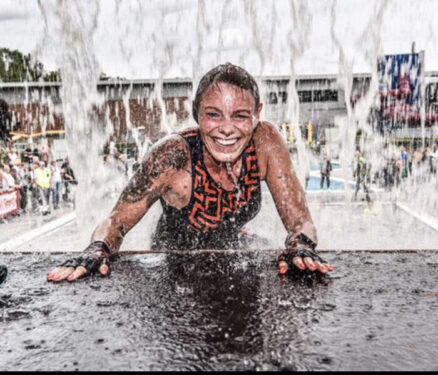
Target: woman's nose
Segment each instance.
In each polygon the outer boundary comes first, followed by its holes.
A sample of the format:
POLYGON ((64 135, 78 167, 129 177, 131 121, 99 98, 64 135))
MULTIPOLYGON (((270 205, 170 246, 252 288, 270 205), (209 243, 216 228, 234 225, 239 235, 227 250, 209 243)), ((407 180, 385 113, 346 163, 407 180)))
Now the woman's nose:
POLYGON ((233 132, 232 128, 230 127, 220 127, 219 130, 219 132, 225 136, 230 136, 233 132))
POLYGON ((224 120, 222 124, 221 124, 218 131, 226 136, 228 136, 232 134, 234 130, 234 127, 230 120, 224 120))

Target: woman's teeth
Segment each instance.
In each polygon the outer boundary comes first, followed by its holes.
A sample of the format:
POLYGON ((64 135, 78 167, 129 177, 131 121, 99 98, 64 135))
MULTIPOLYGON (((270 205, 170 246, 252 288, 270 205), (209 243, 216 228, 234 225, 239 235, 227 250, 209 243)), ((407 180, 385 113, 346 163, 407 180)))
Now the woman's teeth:
POLYGON ((238 140, 237 138, 231 139, 226 139, 214 138, 215 142, 219 144, 219 145, 226 146, 230 146, 235 144, 238 140))

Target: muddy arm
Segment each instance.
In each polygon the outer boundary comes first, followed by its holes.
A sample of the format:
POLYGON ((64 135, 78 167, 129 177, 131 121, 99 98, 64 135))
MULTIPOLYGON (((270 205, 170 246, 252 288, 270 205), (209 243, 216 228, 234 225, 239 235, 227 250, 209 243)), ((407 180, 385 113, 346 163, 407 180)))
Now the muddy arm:
POLYGON ((166 190, 170 184, 175 173, 182 170, 187 170, 190 160, 190 154, 187 143, 179 136, 172 135, 165 138, 153 146, 144 158, 139 168, 123 191, 116 204, 112 210, 110 216, 101 223, 95 230, 91 239, 93 241, 104 241, 108 246, 112 253, 116 253, 119 249, 125 235, 146 213, 152 205, 166 190))
POLYGON ((286 230, 295 234, 303 233, 317 244, 317 235, 306 200, 305 193, 294 171, 286 143, 281 135, 275 127, 271 126, 266 129, 266 134, 263 135, 264 142, 261 142, 263 150, 267 157, 266 181, 271 193, 278 211, 286 230))

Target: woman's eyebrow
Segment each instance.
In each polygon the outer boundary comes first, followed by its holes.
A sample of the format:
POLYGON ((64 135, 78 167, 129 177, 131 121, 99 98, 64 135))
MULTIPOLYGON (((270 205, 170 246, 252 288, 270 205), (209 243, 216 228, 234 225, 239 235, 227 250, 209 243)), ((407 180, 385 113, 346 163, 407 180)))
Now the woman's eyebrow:
POLYGON ((214 110, 220 112, 222 111, 216 107, 212 106, 207 106, 203 108, 206 110, 214 110))
POLYGON ((241 108, 242 109, 238 109, 232 112, 235 113, 244 112, 248 114, 251 114, 251 111, 247 109, 241 108))

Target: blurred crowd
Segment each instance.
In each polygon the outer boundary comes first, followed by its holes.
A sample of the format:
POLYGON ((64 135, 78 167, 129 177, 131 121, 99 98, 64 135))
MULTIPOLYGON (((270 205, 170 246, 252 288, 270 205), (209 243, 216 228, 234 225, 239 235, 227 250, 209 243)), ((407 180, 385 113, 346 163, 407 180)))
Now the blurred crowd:
MULTIPOLYGON (((371 204, 370 193, 370 185, 377 187, 383 188, 387 191, 403 186, 404 182, 420 184, 432 181, 437 181, 438 161, 438 146, 435 145, 427 147, 418 147, 402 146, 395 148, 387 148, 378 154, 372 155, 366 154, 357 146, 350 167, 355 184, 354 199, 357 200, 359 191, 363 191, 365 200, 371 204)), ((330 189, 331 181, 331 176, 333 168, 330 158, 325 151, 319 155, 320 185, 320 190, 330 189)), ((344 178, 338 172, 337 177, 344 178)))
POLYGON ((46 215, 59 208, 61 200, 74 207, 74 190, 77 183, 74 173, 70 165, 68 156, 63 160, 56 160, 53 155, 50 149, 46 150, 42 147, 32 149, 29 147, 23 151, 19 152, 11 143, 6 148, 1 150, 0 169, 0 192, 9 191, 16 189, 20 194, 20 209, 17 215, 29 212, 39 213, 46 215))
MULTIPOLYGON (((46 215, 58 209, 61 204, 72 207, 75 205, 75 192, 77 181, 68 157, 56 160, 51 149, 40 145, 32 150, 30 146, 24 150, 18 151, 11 142, 4 148, 0 148, 0 193, 18 190, 20 209, 16 216, 28 212, 46 215)), ((356 185, 354 196, 356 200, 359 191, 363 190, 366 200, 370 203, 369 190, 370 183, 389 190, 400 185, 403 181, 411 178, 420 183, 426 181, 436 174, 438 169, 438 153, 437 146, 411 148, 403 146, 399 149, 384 157, 383 163, 378 163, 380 167, 373 168, 370 161, 358 147, 355 152, 352 170, 356 185)), ((114 146, 109 148, 109 153, 104 156, 104 164, 107 168, 109 181, 115 186, 118 177, 122 188, 140 166, 141 159, 136 151, 128 160, 126 154, 119 153, 114 146)), ((331 161, 327 154, 323 153, 320 157, 320 189, 330 189, 330 183, 331 173, 333 169, 331 161)))
POLYGON ((371 203, 369 185, 372 184, 384 188, 387 192, 400 186, 406 181, 412 181, 418 184, 424 183, 431 180, 436 174, 438 169, 438 153, 437 146, 429 147, 420 147, 412 148, 401 146, 399 150, 391 153, 383 157, 383 163, 379 163, 380 168, 374 168, 370 162, 359 148, 356 148, 353 165, 353 177, 356 183, 354 199, 357 199, 358 192, 362 190, 368 203, 371 203))
POLYGON ((420 147, 413 149, 405 147, 401 147, 400 152, 389 157, 385 157, 385 163, 382 169, 376 176, 379 180, 381 186, 383 186, 387 191, 394 187, 398 187, 403 181, 412 176, 417 182, 425 181, 436 175, 438 167, 438 155, 437 147, 420 147))
MULTIPOLYGON (((24 150, 18 151, 11 141, 6 147, 0 147, 0 194, 16 190, 20 192, 20 210, 14 215, 19 215, 28 212, 46 215, 51 213, 62 205, 74 207, 75 203, 75 193, 77 180, 68 157, 56 160, 52 148, 40 144, 34 148, 30 145, 24 150)), ((108 186, 108 191, 116 190, 117 194, 139 167, 141 159, 136 152, 129 160, 126 154, 118 152, 114 145, 110 144, 109 152, 103 158, 106 173, 102 175, 112 182, 108 186), (113 185, 118 187, 113 189, 113 185)))

